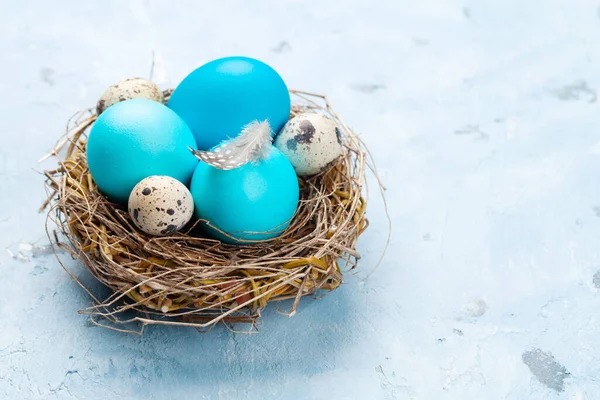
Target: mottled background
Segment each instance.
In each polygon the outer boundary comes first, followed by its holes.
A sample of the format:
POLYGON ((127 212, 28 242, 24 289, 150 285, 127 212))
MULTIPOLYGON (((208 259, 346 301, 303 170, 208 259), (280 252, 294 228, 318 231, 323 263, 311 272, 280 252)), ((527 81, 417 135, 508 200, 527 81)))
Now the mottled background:
MULTIPOLYGON (((511 0, 247 1, 100 1, 0 1, 0 245, 5 249, 0 256, 0 399, 190 398, 209 399, 600 399, 600 258, 600 111, 596 93, 600 83, 600 8, 597 0, 511 0), (234 54, 254 56, 276 67, 291 87, 324 93, 372 150, 388 189, 386 195, 394 230, 385 260, 367 280, 382 251, 388 229, 382 202, 372 184, 368 211, 372 224, 357 245, 363 257, 357 274, 349 274, 342 289, 318 301, 307 299, 292 320, 268 308, 258 335, 236 335, 221 327, 203 336, 190 329, 149 328, 143 337, 121 334, 95 327, 75 311, 89 305, 89 299, 48 254, 43 215, 36 213, 45 196, 39 171, 52 164, 38 164, 75 111, 92 106, 106 86, 126 76, 149 76, 153 52, 155 60, 154 79, 163 87, 175 86, 190 70, 213 58, 234 54)), ((68 264, 82 278, 88 276, 74 261, 68 264)))

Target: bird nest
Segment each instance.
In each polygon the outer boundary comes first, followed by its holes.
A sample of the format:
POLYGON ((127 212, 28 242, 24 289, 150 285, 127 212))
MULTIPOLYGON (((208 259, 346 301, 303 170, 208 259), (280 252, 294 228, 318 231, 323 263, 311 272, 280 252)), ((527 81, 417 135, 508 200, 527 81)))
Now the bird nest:
MULTIPOLYGON (((127 330, 123 324, 138 323, 138 333, 148 324, 178 325, 207 328, 219 322, 255 324, 267 303, 290 299, 287 315, 295 313, 301 297, 335 289, 342 283, 342 273, 354 268, 359 257, 354 244, 369 224, 365 214, 367 203, 363 196, 368 152, 361 141, 332 108, 324 96, 290 90, 293 100, 291 116, 306 111, 323 113, 335 121, 342 137, 344 151, 342 156, 319 175, 300 179, 300 197, 299 207, 291 223, 282 235, 276 238, 251 244, 231 245, 201 235, 194 224, 171 236, 163 237, 149 236, 135 227, 126 209, 109 202, 98 190, 88 169, 86 157, 87 134, 97 117, 92 109, 77 113, 68 123, 66 132, 50 155, 58 161, 57 169, 45 171, 48 199, 42 208, 49 208, 46 230, 56 252, 65 251, 84 264, 94 277, 113 291, 107 299, 99 299, 58 259, 67 271, 93 298, 92 306, 79 311, 89 315, 93 323, 119 330, 127 330), (48 221, 53 221, 58 229, 49 228, 48 221)), ((165 91, 165 100, 169 97, 171 91, 165 91)))

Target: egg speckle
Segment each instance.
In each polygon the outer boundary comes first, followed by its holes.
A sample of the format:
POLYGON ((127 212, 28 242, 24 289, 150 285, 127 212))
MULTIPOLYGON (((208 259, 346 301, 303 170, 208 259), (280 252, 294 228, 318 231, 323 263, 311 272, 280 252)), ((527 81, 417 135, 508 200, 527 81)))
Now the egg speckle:
POLYGON ((151 81, 141 78, 129 78, 120 81, 108 88, 101 97, 97 104, 97 114, 99 115, 109 107, 122 101, 134 99, 145 99, 163 103, 164 99, 162 91, 151 81))
POLYGON ((275 140, 274 145, 290 160, 298 176, 314 175, 321 172, 342 154, 342 139, 341 134, 334 121, 321 114, 313 113, 302 113, 288 121, 275 140))
POLYGON ((178 180, 165 176, 150 176, 139 182, 134 188, 130 195, 128 205, 129 213, 135 225, 144 232, 153 235, 167 235, 172 234, 179 230, 189 222, 194 212, 194 205, 192 197, 188 189, 178 180))

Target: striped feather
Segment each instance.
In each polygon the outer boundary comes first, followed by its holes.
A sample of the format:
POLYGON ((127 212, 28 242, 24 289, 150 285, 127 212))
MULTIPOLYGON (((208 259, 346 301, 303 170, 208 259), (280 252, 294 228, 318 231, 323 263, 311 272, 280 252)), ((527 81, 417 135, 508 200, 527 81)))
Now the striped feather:
POLYGON ((225 141, 212 151, 200 151, 189 148, 195 156, 202 161, 216 168, 226 170, 234 169, 242 166, 249 162, 256 162, 268 156, 272 142, 271 128, 267 120, 262 122, 254 121, 245 126, 240 134, 236 138, 225 141))

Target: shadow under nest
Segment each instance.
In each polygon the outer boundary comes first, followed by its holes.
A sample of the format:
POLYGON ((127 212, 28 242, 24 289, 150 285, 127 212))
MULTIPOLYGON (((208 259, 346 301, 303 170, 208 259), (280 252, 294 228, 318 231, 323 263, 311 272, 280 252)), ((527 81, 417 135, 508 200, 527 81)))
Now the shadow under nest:
MULTIPOLYGON (((209 328, 218 322, 255 324, 262 310, 271 302, 294 299, 287 315, 295 314, 300 297, 336 289, 342 282, 342 273, 355 267, 359 256, 354 247, 360 234, 367 228, 365 190, 365 168, 375 169, 368 162, 370 156, 363 143, 332 108, 324 96, 291 90, 293 102, 291 117, 305 111, 323 113, 335 122, 342 136, 343 155, 319 175, 300 179, 300 205, 289 226, 281 236, 270 240, 239 245, 224 244, 217 240, 202 236, 194 223, 172 236, 158 237, 145 234, 134 226, 126 209, 109 202, 98 190, 89 172, 85 149, 88 131, 96 119, 93 109, 79 112, 69 121, 66 132, 50 155, 57 159, 58 168, 44 172, 48 198, 42 209, 49 208, 46 230, 55 250, 62 249, 84 264, 96 279, 113 290, 113 295, 100 301, 59 261, 63 267, 92 297, 93 305, 79 312, 89 315, 94 323, 117 330, 130 331, 118 327, 133 323, 141 324, 140 333, 146 325, 161 324, 209 328), (58 232, 48 225, 51 220, 57 225, 58 232)), ((171 91, 165 91, 166 102, 171 91)))

